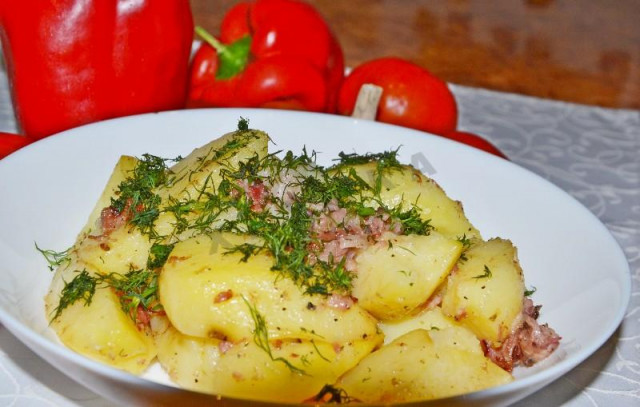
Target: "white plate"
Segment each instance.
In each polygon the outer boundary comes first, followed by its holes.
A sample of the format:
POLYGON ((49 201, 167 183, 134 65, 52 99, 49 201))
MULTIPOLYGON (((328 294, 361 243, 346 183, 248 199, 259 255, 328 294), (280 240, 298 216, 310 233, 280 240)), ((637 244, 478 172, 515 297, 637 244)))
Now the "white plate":
POLYGON ((563 338, 562 345, 548 360, 530 369, 516 369, 516 381, 507 385, 447 400, 447 405, 506 405, 524 397, 569 371, 600 347, 619 325, 630 297, 630 272, 625 256, 606 228, 586 209, 568 195, 545 180, 507 161, 445 139, 398 127, 328 115, 266 110, 236 109, 211 109, 146 115, 108 121, 71 130, 31 145, 0 161, 0 321, 16 336, 42 357, 74 379, 102 395, 125 405, 141 404, 172 405, 180 400, 181 405, 200 402, 216 405, 215 398, 181 390, 165 385, 168 381, 159 368, 154 368, 142 379, 86 359, 61 346, 47 325, 43 309, 43 298, 52 276, 34 245, 57 250, 69 248, 88 216, 119 156, 148 153, 165 157, 189 154, 192 149, 236 128, 239 117, 249 118, 251 127, 266 130, 277 145, 271 149, 317 150, 319 164, 330 164, 340 151, 365 153, 400 148, 400 161, 412 163, 439 182, 451 197, 462 201, 468 216, 485 238, 497 236, 511 239, 518 248, 528 287, 538 287, 532 299, 543 306, 540 321, 549 323, 563 338))

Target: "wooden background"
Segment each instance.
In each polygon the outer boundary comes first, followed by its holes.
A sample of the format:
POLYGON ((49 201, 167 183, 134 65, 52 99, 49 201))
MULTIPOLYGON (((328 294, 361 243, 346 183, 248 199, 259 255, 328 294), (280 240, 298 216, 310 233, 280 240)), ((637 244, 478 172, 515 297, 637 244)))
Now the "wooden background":
MULTIPOLYGON (((640 0, 309 0, 328 21, 343 47, 347 66, 355 66, 364 61, 383 56, 400 56, 418 63, 446 81, 453 83, 599 106, 640 109, 640 0)), ((237 0, 190 0, 196 23, 216 35, 222 16, 237 0)))

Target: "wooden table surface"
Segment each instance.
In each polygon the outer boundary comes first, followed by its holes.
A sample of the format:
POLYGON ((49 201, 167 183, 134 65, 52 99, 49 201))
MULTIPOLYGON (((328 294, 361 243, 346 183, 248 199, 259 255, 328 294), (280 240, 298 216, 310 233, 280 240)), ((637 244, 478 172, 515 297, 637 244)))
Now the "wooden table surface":
MULTIPOLYGON (((343 47, 346 65, 353 66, 374 58, 393 55, 409 59, 428 69, 441 78, 452 83, 606 107, 640 109, 640 0, 318 0, 309 0, 328 21, 343 47)), ((224 14, 237 0, 190 0, 196 23, 214 34, 218 33, 220 22, 224 14)))

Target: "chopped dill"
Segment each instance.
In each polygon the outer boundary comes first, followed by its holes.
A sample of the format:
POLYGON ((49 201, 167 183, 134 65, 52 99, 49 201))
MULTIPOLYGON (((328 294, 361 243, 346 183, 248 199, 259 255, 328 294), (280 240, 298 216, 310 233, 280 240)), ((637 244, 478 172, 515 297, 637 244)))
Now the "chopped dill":
POLYGON ((406 235, 416 234, 417 235, 428 235, 434 228, 430 223, 430 219, 424 220, 421 218, 420 211, 416 206, 412 206, 408 211, 402 211, 398 208, 390 209, 391 216, 398 220, 401 224, 403 232, 406 235))
POLYGON ((43 256, 47 262, 49 270, 53 271, 57 267, 65 263, 70 263, 69 253, 71 249, 71 247, 63 251, 57 252, 53 250, 48 250, 42 249, 34 242, 36 248, 43 256))
POLYGON ((464 250, 468 249, 471 245, 471 240, 468 238, 467 238, 466 234, 462 234, 464 235, 457 237, 457 239, 462 245, 464 250))
POLYGON ((338 155, 339 166, 342 165, 350 166, 364 164, 371 162, 375 162, 377 163, 382 162, 385 167, 389 167, 394 166, 398 167, 401 165, 397 159, 397 155, 399 149, 378 153, 369 153, 365 154, 349 153, 340 152, 338 155))
POLYGON ((247 262, 249 258, 257 253, 263 249, 262 247, 257 245, 248 243, 243 244, 234 246, 226 251, 225 254, 238 253, 242 254, 241 262, 247 262))
POLYGON ((152 270, 157 269, 163 267, 170 254, 173 249, 174 245, 170 244, 167 245, 158 243, 154 243, 151 247, 149 252, 149 256, 147 262, 147 269, 152 270))
POLYGON ((471 239, 467 238, 466 234, 461 235, 463 236, 458 236, 457 239, 462 245, 462 252, 459 257, 458 261, 462 263, 466 262, 469 259, 466 255, 466 250, 468 250, 471 246, 471 239))
POLYGON ((146 270, 132 270, 124 275, 114 273, 101 277, 105 284, 114 289, 119 298, 121 307, 132 319, 135 322, 137 322, 137 313, 140 306, 143 310, 154 311, 159 311, 161 308, 157 295, 158 285, 158 274, 152 271, 146 270))
POLYGON ((152 225, 159 215, 160 209, 161 199, 153 190, 167 182, 169 173, 166 161, 173 161, 148 154, 144 154, 134 168, 132 176, 121 182, 116 193, 117 198, 111 198, 111 205, 120 215, 124 212, 130 224, 139 228, 142 232, 155 237, 155 232, 152 225))
POLYGON ((238 131, 245 131, 249 129, 249 120, 241 117, 238 122, 238 123, 237 127, 238 131))
POLYGON ((492 273, 488 266, 486 265, 484 265, 484 270, 483 274, 477 275, 472 278, 477 279, 489 278, 492 277, 492 273))
POLYGON ((302 375, 306 375, 305 371, 295 366, 285 358, 281 357, 274 357, 270 344, 268 330, 265 318, 257 309, 254 305, 253 305, 243 296, 243 300, 249 309, 251 317, 254 323, 253 338, 256 345, 261 349, 266 352, 269 357, 272 361, 284 363, 291 372, 302 375))
POLYGON ((122 310, 136 323, 139 306, 148 311, 157 311, 162 309, 157 297, 157 273, 147 270, 133 270, 124 275, 113 273, 105 275, 91 275, 87 270, 83 270, 69 282, 65 282, 58 305, 55 309, 51 322, 61 315, 63 310, 79 301, 83 301, 85 306, 89 306, 98 288, 112 288, 118 296, 122 310))
POLYGON ((327 362, 331 363, 331 360, 326 357, 321 353, 314 340, 311 340, 311 344, 312 344, 316 352, 321 359, 327 362))
MULTIPOLYGON (((316 164, 316 153, 304 149, 299 156, 290 151, 262 155, 258 153, 237 162, 229 159, 261 135, 258 131, 250 129, 248 120, 240 117, 236 132, 219 148, 212 148, 186 167, 172 171, 167 166, 168 160, 147 154, 143 155, 129 177, 120 184, 111 205, 119 214, 124 214, 129 224, 148 236, 152 242, 145 270, 157 271, 166 263, 175 243, 192 236, 222 232, 253 235, 261 239, 259 243, 247 243, 225 248, 227 253, 239 253, 243 262, 260 252, 273 256, 272 270, 280 277, 290 278, 307 294, 329 295, 333 293, 349 294, 354 274, 347 266, 343 256, 335 259, 331 256, 318 258, 327 244, 313 228, 319 216, 329 216, 336 206, 365 231, 370 220, 379 223, 374 217, 396 228, 403 234, 429 235, 433 227, 416 205, 408 207, 403 202, 392 208, 385 206, 380 197, 384 175, 390 171, 404 168, 397 159, 398 150, 363 155, 339 153, 339 164, 326 168, 316 164), (165 194, 160 190, 174 186, 177 177, 193 178, 199 177, 195 191, 177 196, 165 194), (170 228, 161 236, 154 226, 160 214, 171 214, 170 228), (370 163, 373 167, 372 179, 366 180, 355 166, 370 163), (197 175, 212 162, 218 163, 215 173, 197 175)), ((99 283, 115 286, 122 282, 104 279, 99 283)), ((347 226, 337 225, 345 231, 347 226)))
POLYGON ((401 169, 402 167, 401 163, 398 161, 397 156, 399 148, 395 150, 378 153, 369 153, 362 155, 355 153, 347 154, 343 152, 339 152, 339 163, 333 168, 341 168, 364 164, 372 162, 376 163, 376 168, 373 181, 373 191, 375 195, 379 195, 382 189, 382 183, 384 175, 387 171, 401 169))
POLYGON ((537 290, 538 289, 534 286, 530 289, 525 289, 524 294, 525 297, 529 297, 534 294, 537 290))
POLYGON ((78 301, 83 301, 86 306, 90 305, 98 283, 98 279, 90 275, 85 269, 78 273, 70 282, 65 282, 65 285, 61 292, 61 297, 58 305, 54 310, 54 314, 51 320, 52 321, 58 318, 62 313, 62 311, 78 301))

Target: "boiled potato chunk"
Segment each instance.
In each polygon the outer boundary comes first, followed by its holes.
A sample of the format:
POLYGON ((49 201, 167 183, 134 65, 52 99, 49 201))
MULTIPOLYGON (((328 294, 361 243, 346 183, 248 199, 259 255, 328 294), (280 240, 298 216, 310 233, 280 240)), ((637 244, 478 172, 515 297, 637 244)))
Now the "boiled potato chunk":
POLYGON ((92 236, 87 236, 75 246, 79 259, 89 265, 101 274, 107 274, 111 273, 124 274, 132 270, 137 270, 144 269, 146 265, 152 243, 147 235, 142 234, 139 229, 124 225, 105 235, 96 237, 92 236))
MULTIPOLYGON (((83 355, 123 370, 136 374, 142 373, 156 357, 156 348, 152 337, 138 328, 131 318, 122 310, 119 299, 111 289, 102 289, 98 288, 92 298, 91 303, 87 305, 82 301, 77 301, 72 305, 64 309, 60 315, 51 322, 51 326, 63 343, 71 349, 83 355)), ((54 277, 50 290, 45 299, 45 306, 48 317, 53 317, 59 303, 61 291, 65 287, 65 282, 69 282, 78 274, 79 270, 88 270, 88 265, 73 260, 68 264, 59 267, 54 277)))
MULTIPOLYGON (((449 238, 456 239, 465 236, 470 239, 480 239, 480 233, 470 222, 464 213, 461 203, 448 197, 442 188, 432 179, 426 176, 416 169, 408 165, 403 165, 398 168, 390 168, 382 172, 380 198, 385 206, 394 208, 400 205, 404 210, 408 210, 414 205, 420 209, 423 220, 430 220, 430 224, 440 233, 449 238)), ((374 188, 377 178, 377 171, 375 162, 365 164, 355 165, 351 167, 339 167, 338 171, 346 172, 348 168, 354 168, 359 177, 374 188)))
POLYGON ((241 253, 227 253, 228 248, 249 241, 250 237, 224 233, 226 234, 202 235, 176 244, 159 277, 159 294, 166 313, 172 324, 181 332, 187 335, 201 337, 212 337, 234 342, 252 337, 256 322, 252 315, 252 309, 265 317, 269 337, 274 339, 297 338, 312 340, 322 339, 330 343, 345 343, 357 338, 379 337, 376 321, 372 316, 356 304, 346 309, 333 306, 325 296, 303 294, 301 290, 291 279, 280 276, 272 270, 273 260, 271 256, 261 253, 253 255, 243 262, 241 253))
POLYGON ((194 199, 205 186, 217 188, 221 180, 220 171, 225 168, 238 168, 238 163, 246 161, 254 156, 263 157, 267 154, 267 150, 269 138, 266 133, 256 130, 247 130, 228 133, 195 150, 189 155, 178 162, 171 168, 173 175, 169 186, 158 191, 164 203, 170 195, 174 199, 189 198, 194 199))
POLYGON ((396 236, 385 242, 370 246, 359 254, 356 259, 358 273, 353 282, 353 296, 357 298, 359 305, 381 320, 391 320, 401 318, 410 314, 427 301, 434 291, 444 280, 458 259, 462 250, 462 245, 459 241, 450 239, 436 232, 426 236, 418 235, 396 236))
POLYGON ((442 307, 444 313, 456 319, 473 331, 479 338, 487 340, 494 346, 498 346, 511 332, 514 325, 522 310, 525 289, 522 270, 518 262, 516 249, 509 240, 493 239, 473 246, 465 252, 466 261, 460 263, 457 271, 453 272, 447 282, 446 292, 443 298, 442 307))
POLYGON ((484 354, 481 348, 479 340, 474 333, 452 318, 444 315, 440 307, 429 308, 414 316, 405 320, 385 322, 378 324, 385 337, 384 343, 387 344, 405 334, 418 329, 423 329, 429 331, 432 339, 440 338, 441 332, 451 329, 457 331, 455 335, 447 335, 456 339, 458 345, 469 351, 484 354))
POLYGON ((217 339, 192 337, 182 334, 172 327, 168 327, 164 332, 156 336, 159 361, 175 382, 181 386, 189 389, 223 396, 277 402, 299 402, 316 394, 325 384, 335 382, 340 375, 354 366, 378 344, 376 340, 356 340, 339 347, 320 339, 304 340, 270 341, 269 348, 272 353, 272 357, 251 338, 232 344, 223 342, 217 339))
POLYGON ((98 223, 103 209, 111 205, 111 198, 113 198, 118 190, 119 185, 127 178, 129 177, 139 161, 137 158, 126 156, 121 156, 110 176, 109 180, 105 186, 101 195, 94 207, 85 226, 79 235, 78 241, 82 239, 87 235, 99 229, 98 223))
POLYGON ((442 398, 479 390, 507 383, 512 380, 512 376, 493 363, 481 353, 470 351, 461 346, 455 346, 457 330, 449 329, 439 331, 418 329, 405 334, 366 357, 356 367, 345 374, 337 383, 337 387, 344 389, 349 396, 364 402, 375 403, 404 402, 442 398), (438 338, 431 337, 435 333, 440 333, 438 338))
MULTIPOLYGON (((222 179, 221 171, 231 169, 238 169, 240 163, 256 157, 263 158, 267 153, 269 137, 266 133, 256 130, 248 130, 228 133, 197 149, 171 167, 172 174, 168 187, 159 188, 156 192, 161 199, 165 207, 174 203, 184 201, 196 200, 203 190, 214 194, 218 188, 222 179)), ((168 242, 172 243, 177 240, 183 240, 197 233, 186 231, 178 234, 175 230, 177 222, 175 214, 170 211, 165 211, 160 213, 153 226, 159 235, 169 236, 168 242)), ((200 214, 195 210, 185 215, 189 222, 193 222, 200 214)), ((235 212, 231 211, 218 218, 218 222, 234 218, 235 212)))

